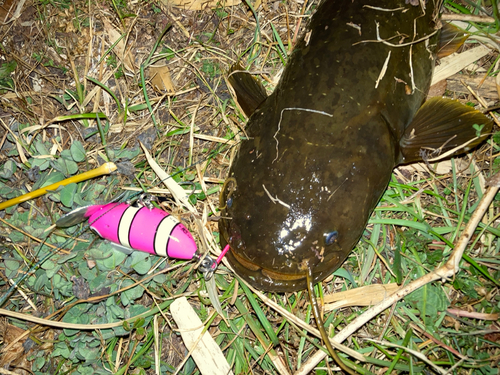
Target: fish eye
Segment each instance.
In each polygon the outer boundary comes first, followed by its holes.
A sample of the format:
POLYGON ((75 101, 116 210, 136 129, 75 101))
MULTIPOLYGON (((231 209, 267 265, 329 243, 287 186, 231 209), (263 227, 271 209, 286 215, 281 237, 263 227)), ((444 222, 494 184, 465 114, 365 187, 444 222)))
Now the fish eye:
POLYGON ((325 239, 325 243, 326 245, 330 245, 337 241, 338 236, 338 232, 336 231, 331 231, 333 232, 325 233, 324 235, 325 239))

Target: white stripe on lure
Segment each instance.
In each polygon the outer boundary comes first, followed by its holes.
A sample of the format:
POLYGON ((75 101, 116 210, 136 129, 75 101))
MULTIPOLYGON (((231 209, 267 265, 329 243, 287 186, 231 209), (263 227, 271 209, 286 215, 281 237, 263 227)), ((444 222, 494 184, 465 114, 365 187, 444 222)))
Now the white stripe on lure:
POLYGON ((135 207, 125 203, 111 203, 103 205, 94 205, 78 208, 63 216, 56 223, 56 227, 69 227, 86 220, 91 228, 101 237, 114 243, 122 246, 156 255, 189 260, 195 256, 197 246, 190 232, 174 217, 161 209, 144 207, 135 207))

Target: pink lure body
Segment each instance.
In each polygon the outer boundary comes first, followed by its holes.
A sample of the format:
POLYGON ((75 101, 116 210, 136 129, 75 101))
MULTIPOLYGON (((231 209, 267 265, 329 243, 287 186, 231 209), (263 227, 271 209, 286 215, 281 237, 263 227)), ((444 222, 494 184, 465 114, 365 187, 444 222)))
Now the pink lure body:
POLYGON ((126 247, 156 255, 188 260, 192 259, 197 249, 196 244, 188 229, 170 214, 157 208, 134 207, 124 203, 110 203, 105 205, 95 205, 87 207, 85 214, 91 228, 103 238, 126 247))

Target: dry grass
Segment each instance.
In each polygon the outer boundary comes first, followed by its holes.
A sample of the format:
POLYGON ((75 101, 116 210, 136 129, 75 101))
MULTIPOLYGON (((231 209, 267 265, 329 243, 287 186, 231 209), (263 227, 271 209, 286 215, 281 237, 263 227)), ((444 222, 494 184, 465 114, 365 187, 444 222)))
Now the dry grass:
MULTIPOLYGON (((282 60, 300 34, 317 1, 262 3, 257 18, 247 4, 194 11, 166 5, 160 2, 27 1, 18 3, 7 0, 0 9, 0 31, 0 64, 16 66, 11 73, 0 77, 0 112, 0 165, 17 165, 0 189, 5 200, 35 188, 52 173, 67 171, 75 164, 81 173, 109 160, 119 165, 117 174, 79 185, 65 208, 60 195, 46 196, 0 212, 1 290, 5 293, 9 279, 16 279, 49 250, 38 242, 60 245, 66 235, 59 231, 43 232, 64 212, 79 205, 109 201, 131 186, 147 189, 162 187, 139 148, 140 140, 166 172, 175 175, 176 181, 194 190, 191 199, 197 213, 193 214, 175 203, 170 195, 159 194, 160 202, 195 234, 198 242, 214 253, 218 253, 218 195, 246 121, 232 100, 223 76, 241 58, 271 91, 283 64, 282 60), (86 156, 78 163, 65 153, 79 140, 86 156), (100 112, 106 116, 99 120, 81 115, 100 112), (13 16, 16 5, 23 4, 17 18, 13 16), (36 239, 22 235, 23 230, 36 239), (281 46, 272 25, 281 39, 281 46)), ((16 373, 156 373, 155 364, 161 365, 161 373, 173 372, 187 354, 167 309, 175 295, 186 295, 224 352, 235 373, 277 373, 281 367, 293 372, 318 350, 319 340, 272 310, 263 299, 257 299, 257 307, 247 302, 252 294, 242 289, 224 266, 215 277, 226 321, 215 313, 207 298, 204 282, 191 263, 149 259, 158 282, 134 268, 132 259, 114 255, 93 234, 86 233, 41 268, 1 307, 66 323, 97 324, 120 320, 159 307, 135 326, 112 330, 72 332, 15 319, 2 325, 4 351, 11 343, 15 350, 1 356, 0 366, 16 373), (273 336, 258 332, 266 320, 279 339, 278 345, 267 347, 273 336), (114 269, 100 264, 103 253, 120 260, 114 269), (24 334, 24 352, 11 337, 24 334), (131 283, 140 281, 142 293, 132 294, 131 283)), ((323 282, 325 294, 360 286, 409 280, 430 269, 450 250, 445 240, 454 242, 484 190, 483 179, 497 170, 498 146, 494 140, 473 155, 450 163, 447 171, 435 173, 412 167, 398 169, 363 238, 340 272, 323 282), (433 237, 422 227, 446 228, 433 237), (398 276, 395 263, 406 273, 398 276)), ((498 314, 498 285, 467 262, 456 279, 427 289, 429 301, 441 301, 445 306, 434 315, 421 317, 416 299, 400 304, 378 316, 349 339, 346 345, 372 357, 370 371, 382 373, 406 353, 386 345, 387 340, 421 352, 446 369, 459 362, 460 374, 485 365, 499 365, 498 324, 474 313, 498 314), (453 307, 469 311, 473 317, 459 318, 446 310, 453 307), (363 338, 378 338, 386 344, 373 344, 363 338)), ((467 254, 494 279, 500 276, 498 260, 497 207, 494 203, 484 222, 488 230, 476 236, 467 254)), ((274 294, 267 296, 296 316, 312 324, 305 292, 284 295, 274 294)), ((324 316, 333 329, 341 329, 365 309, 350 306, 324 316)), ((476 75, 484 78, 498 55, 493 52, 477 63, 476 75)), ((423 372, 423 363, 411 358, 393 371, 423 372)), ((497 100, 490 77, 486 79, 489 90, 474 88, 489 103, 497 100)), ((451 93, 465 102, 478 102, 472 94, 458 90, 451 93)), ((183 375, 197 371, 190 359, 179 369, 183 375)), ((332 362, 322 361, 318 374, 331 371, 332 362)))

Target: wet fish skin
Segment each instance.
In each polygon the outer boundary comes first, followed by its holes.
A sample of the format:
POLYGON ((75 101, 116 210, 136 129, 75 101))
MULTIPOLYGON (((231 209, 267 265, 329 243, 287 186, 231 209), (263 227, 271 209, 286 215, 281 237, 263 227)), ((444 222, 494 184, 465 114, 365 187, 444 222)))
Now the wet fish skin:
MULTIPOLYGON (((419 111, 430 85, 438 36, 436 18, 441 3, 428 0, 424 15, 420 7, 406 5, 404 1, 326 0, 319 7, 311 21, 309 30, 295 48, 276 89, 258 108, 250 118, 246 130, 250 139, 243 142, 232 167, 221 198, 222 216, 230 219, 220 220, 221 242, 230 244, 229 261, 237 273, 258 288, 277 292, 304 289, 306 269, 312 267, 315 282, 322 280, 341 265, 361 236, 369 217, 386 188, 395 165, 418 159, 418 152, 423 145, 411 130, 418 130, 421 125, 412 123, 415 118, 427 117, 419 111)), ((466 130, 449 143, 450 147, 474 136, 474 132, 466 130)), ((486 124, 482 131, 491 130, 491 122, 478 112, 475 119, 486 124)), ((441 105, 438 99, 426 107, 433 111, 441 105)), ((439 113, 424 113, 433 121, 439 118, 439 113)), ((445 138, 450 136, 449 123, 441 133, 445 138)), ((429 132, 431 147, 433 135, 429 132)))

